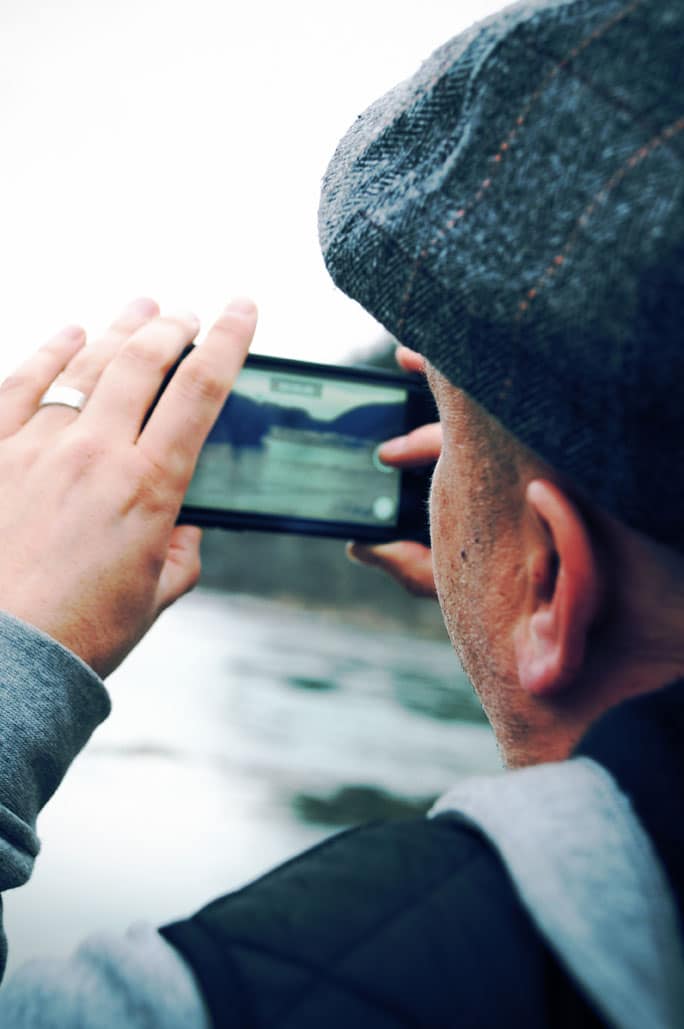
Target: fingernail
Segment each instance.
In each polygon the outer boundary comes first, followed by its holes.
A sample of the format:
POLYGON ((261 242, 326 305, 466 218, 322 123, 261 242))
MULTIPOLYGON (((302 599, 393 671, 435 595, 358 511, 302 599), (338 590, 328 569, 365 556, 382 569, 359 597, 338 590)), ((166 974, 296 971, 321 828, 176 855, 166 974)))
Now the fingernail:
POLYGON ((405 449, 406 445, 406 437, 397 437, 382 444, 379 449, 378 454, 381 460, 395 458, 401 456, 405 449))
POLYGON ((81 326, 74 324, 65 327, 62 331, 64 336, 75 341, 81 339, 85 338, 85 330, 81 326))
POLYGON ((345 549, 347 558, 353 563, 359 564, 363 563, 360 557, 360 545, 353 541, 348 541, 345 549))
POLYGON ((347 557, 354 563, 365 566, 378 564, 375 555, 375 547, 371 545, 362 543, 357 541, 353 541, 348 544, 346 549, 347 557))
POLYGON ((129 303, 125 310, 127 314, 142 316, 148 316, 152 317, 158 313, 158 305, 152 299, 145 297, 139 297, 129 303))
POLYGON ((256 314, 256 306, 250 298, 244 297, 238 297, 230 301, 226 308, 227 312, 244 314, 247 315, 252 315, 256 314))

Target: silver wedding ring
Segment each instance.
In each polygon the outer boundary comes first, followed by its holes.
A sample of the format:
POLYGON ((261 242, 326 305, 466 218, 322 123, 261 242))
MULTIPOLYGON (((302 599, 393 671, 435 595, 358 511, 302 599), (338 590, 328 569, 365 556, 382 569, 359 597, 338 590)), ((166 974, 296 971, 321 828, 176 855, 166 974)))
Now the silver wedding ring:
POLYGON ((48 389, 43 395, 39 403, 39 407, 51 406, 56 405, 69 407, 78 411, 82 411, 88 399, 87 395, 81 391, 73 387, 63 385, 53 384, 48 389))

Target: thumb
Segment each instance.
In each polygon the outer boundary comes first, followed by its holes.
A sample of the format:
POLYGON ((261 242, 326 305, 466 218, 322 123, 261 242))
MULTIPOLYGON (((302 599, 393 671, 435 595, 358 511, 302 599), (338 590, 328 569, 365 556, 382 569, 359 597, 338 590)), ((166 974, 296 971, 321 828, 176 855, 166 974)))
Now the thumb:
POLYGON ((183 595, 195 587, 199 579, 201 569, 200 548, 202 533, 198 527, 190 525, 174 526, 169 545, 166 560, 161 573, 156 594, 156 613, 159 614, 183 595))

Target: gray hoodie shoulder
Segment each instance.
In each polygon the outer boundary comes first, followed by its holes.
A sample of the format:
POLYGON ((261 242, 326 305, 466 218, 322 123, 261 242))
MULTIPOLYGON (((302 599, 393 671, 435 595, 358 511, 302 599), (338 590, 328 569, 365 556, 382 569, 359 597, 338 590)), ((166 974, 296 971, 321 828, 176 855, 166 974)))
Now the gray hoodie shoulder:
MULTIPOLYGON (((39 812, 58 787, 69 766, 110 710, 110 699, 101 679, 81 659, 35 628, 0 611, 0 892, 27 882, 40 847, 35 825, 39 812)), ((154 929, 140 925, 121 937, 102 935, 85 941, 70 960, 34 961, 23 966, 0 990, 0 1025, 28 1029, 86 1026, 107 1029, 154 1025, 164 1029, 207 1029, 209 1023, 200 993, 188 966, 154 929)), ((5 970, 7 942, 0 920, 0 974, 5 970)))
POLYGON ((684 1025, 684 958, 675 902, 655 849, 628 801, 607 769, 587 757, 508 772, 503 776, 469 779, 442 796, 429 814, 433 817, 459 813, 481 829, 498 851, 529 915, 573 978, 580 984, 610 1025, 624 1029, 681 1029, 684 1025))

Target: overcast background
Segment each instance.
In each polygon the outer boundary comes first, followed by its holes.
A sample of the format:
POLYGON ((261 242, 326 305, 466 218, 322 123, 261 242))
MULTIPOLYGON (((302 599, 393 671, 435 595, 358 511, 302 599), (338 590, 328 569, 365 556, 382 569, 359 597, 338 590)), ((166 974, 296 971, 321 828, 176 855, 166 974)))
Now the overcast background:
MULTIPOLYGON (((437 45, 500 5, 496 0, 347 0, 339 4, 267 0, 247 4, 198 0, 0 0, 0 111, 3 188, 0 192, 0 271, 3 293, 0 377, 59 327, 78 320, 95 335, 127 301, 143 293, 156 297, 167 311, 194 308, 206 325, 233 293, 251 293, 262 309, 255 350, 334 362, 378 339, 381 328, 330 284, 319 252, 316 221, 320 179, 339 138, 368 103, 412 72, 437 45)), ((301 548, 269 549, 266 562, 228 535, 214 540, 209 583, 233 590, 258 573, 264 600, 200 591, 166 614, 115 676, 113 713, 74 767, 39 822, 44 849, 30 884, 4 897, 11 966, 42 952, 64 953, 94 928, 120 930, 141 917, 156 925, 225 892, 344 824, 379 815, 358 805, 358 798, 429 797, 462 775, 498 768, 497 752, 446 641, 387 633, 389 601, 376 603, 383 581, 364 587, 364 622, 346 623, 362 570, 335 566, 334 612, 295 609, 290 582, 329 590, 331 564, 318 540, 302 577, 301 548)), ((433 623, 424 602, 415 601, 410 623, 422 630, 433 623)))
POLYGON ((502 6, 497 0, 345 0, 344 4, 267 0, 245 3, 205 0, 2 0, 0 7, 0 111, 3 189, 0 193, 0 272, 4 302, 0 376, 64 323, 80 322, 94 335, 127 300, 144 293, 156 297, 167 311, 193 309, 206 325, 231 295, 246 292, 259 302, 261 317, 255 351, 333 362, 380 336, 374 320, 335 290, 324 269, 317 242, 316 217, 320 178, 341 134, 371 101, 413 71, 433 48, 475 20, 502 6))

